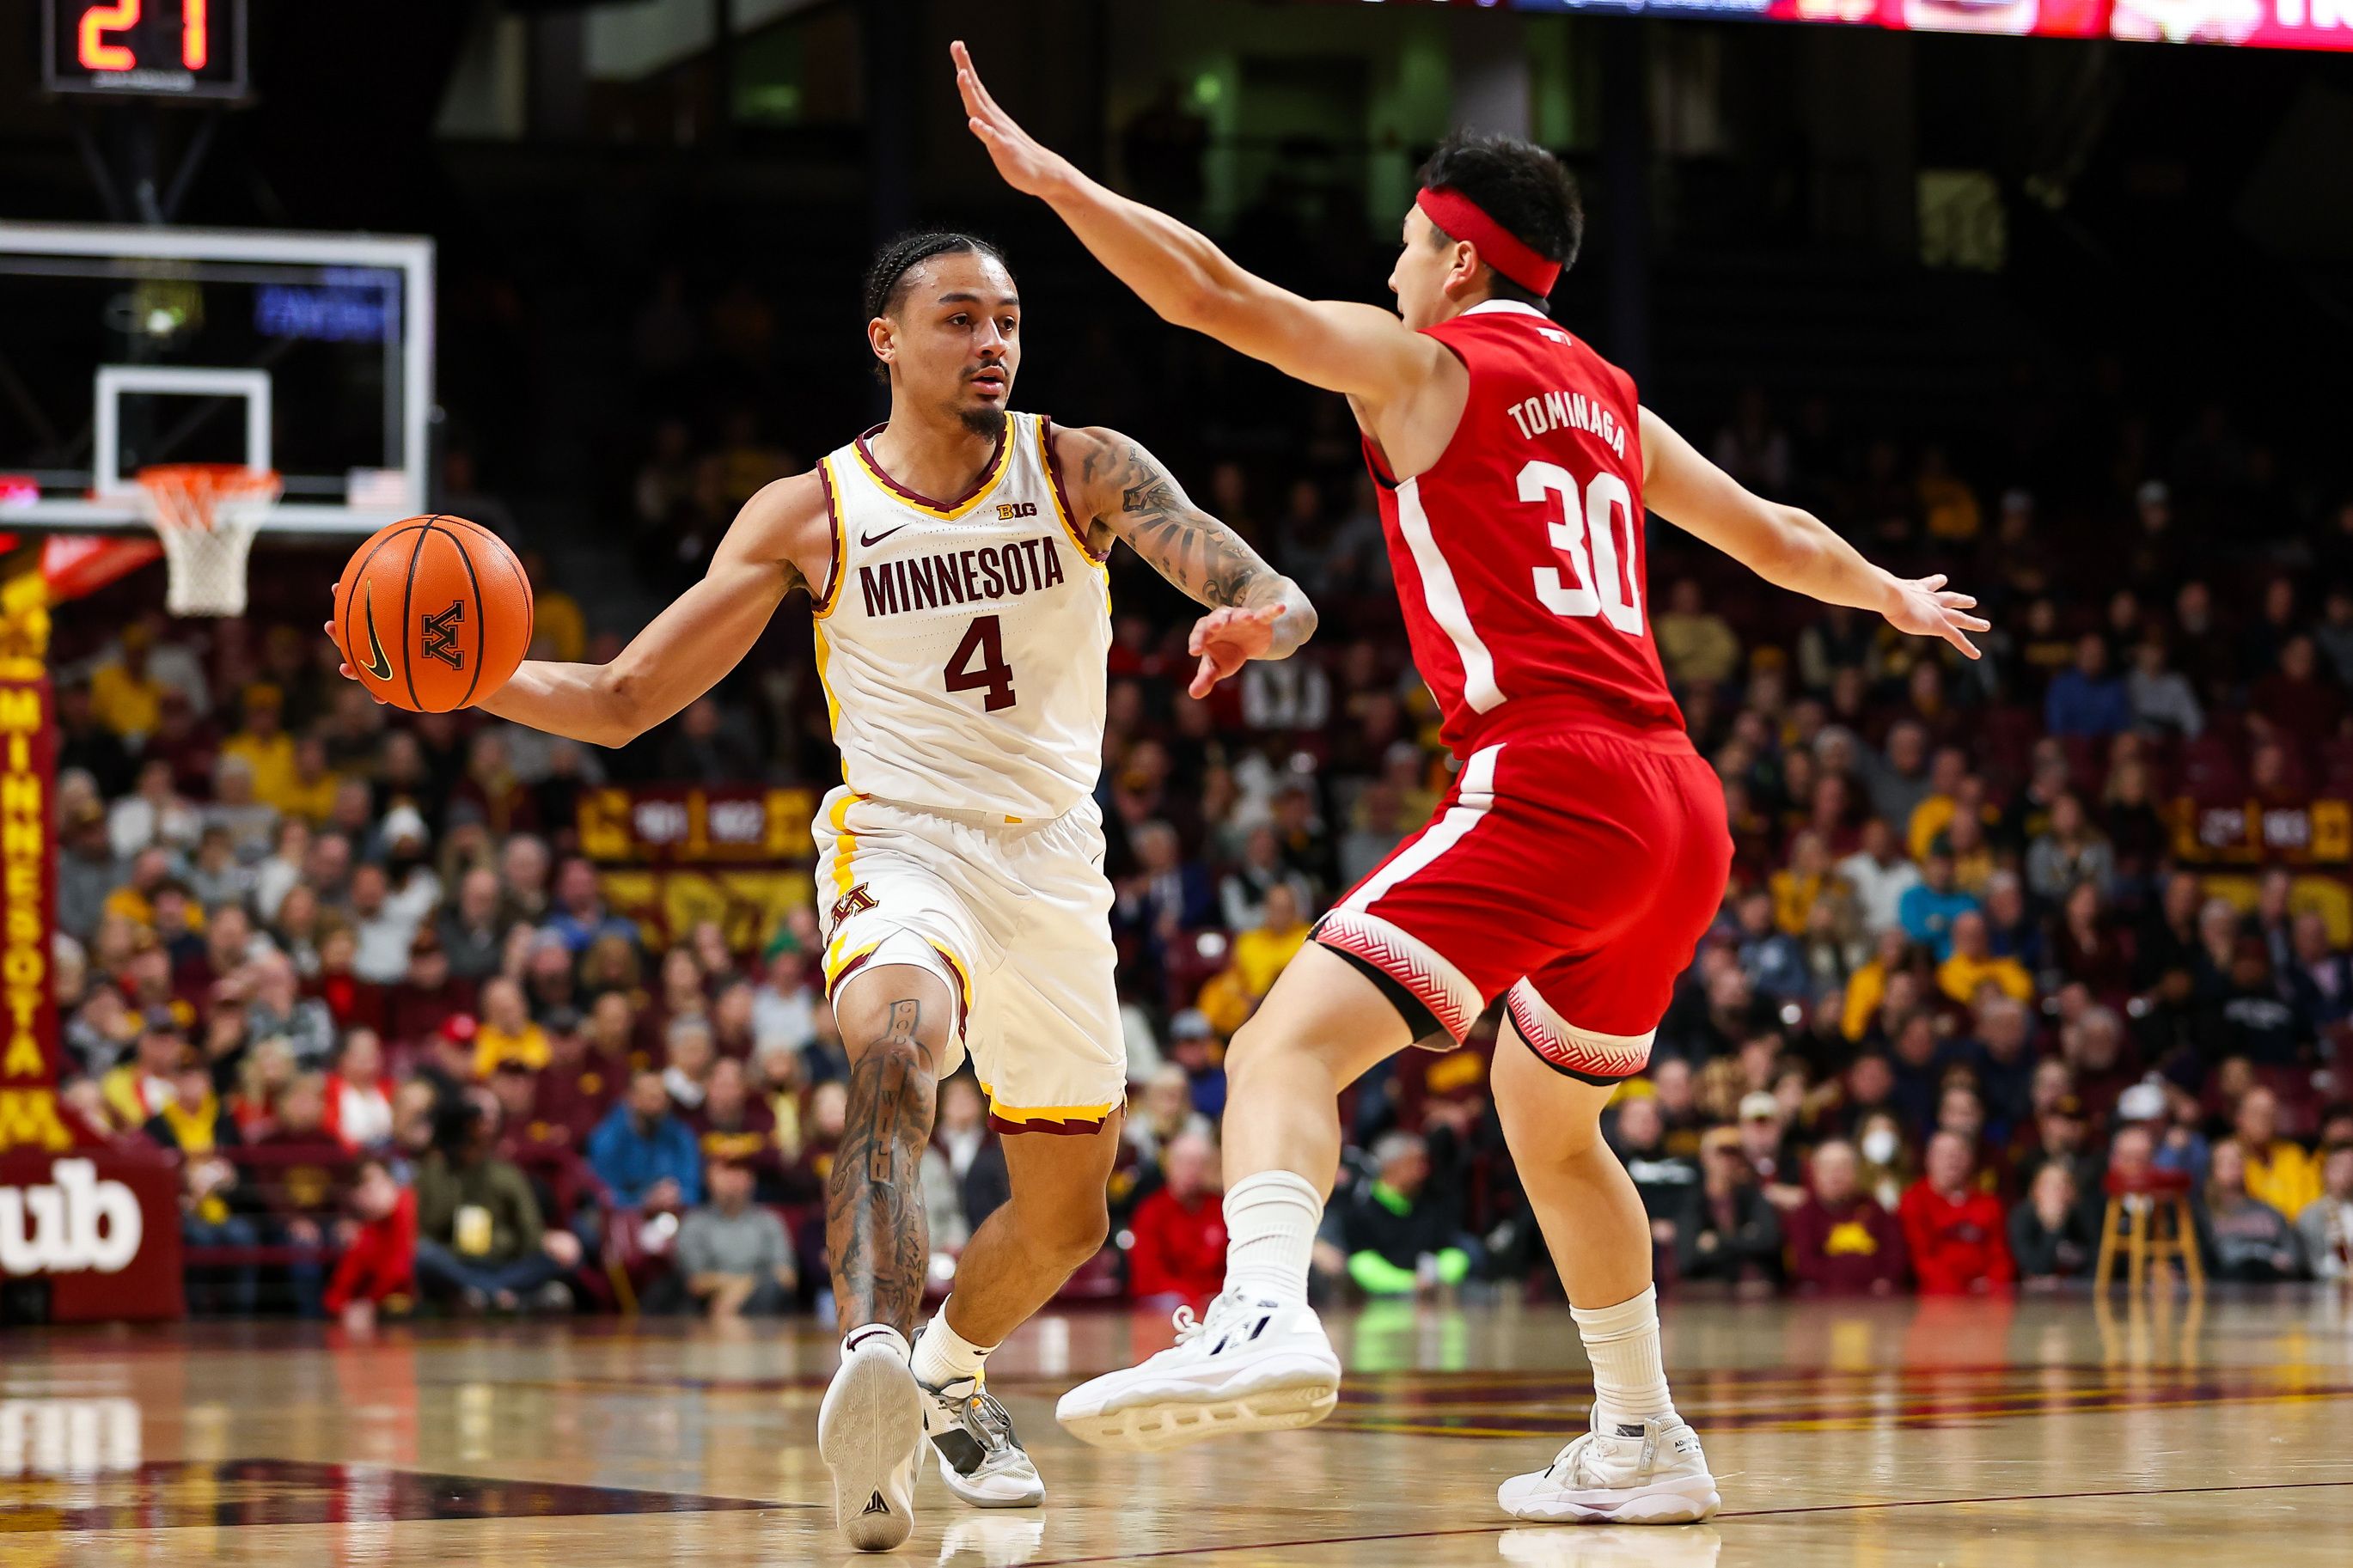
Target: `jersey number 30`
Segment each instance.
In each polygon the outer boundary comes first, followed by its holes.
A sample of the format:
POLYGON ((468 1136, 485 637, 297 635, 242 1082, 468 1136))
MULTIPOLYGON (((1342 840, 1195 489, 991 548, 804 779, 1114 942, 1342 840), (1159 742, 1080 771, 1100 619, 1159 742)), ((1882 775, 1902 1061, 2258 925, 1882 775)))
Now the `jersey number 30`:
POLYGON ((945 690, 957 693, 976 689, 985 691, 984 711, 994 712, 1013 706, 1017 700, 1012 672, 1003 655, 999 616, 991 614, 976 618, 950 658, 944 670, 945 690))
POLYGON ((1635 521, 1630 488, 1615 474, 1600 471, 1587 484, 1581 504, 1575 478, 1558 465, 1536 459, 1526 464, 1518 474, 1518 496, 1523 502, 1544 502, 1548 496, 1558 499, 1559 517, 1547 524, 1550 544, 1568 560, 1578 582, 1564 585, 1557 567, 1539 567, 1533 574, 1535 595, 1547 610, 1565 617, 1603 616, 1618 631, 1639 637, 1644 630, 1639 592, 1632 581, 1635 521), (1620 527, 1625 529, 1624 549, 1620 548, 1620 527))

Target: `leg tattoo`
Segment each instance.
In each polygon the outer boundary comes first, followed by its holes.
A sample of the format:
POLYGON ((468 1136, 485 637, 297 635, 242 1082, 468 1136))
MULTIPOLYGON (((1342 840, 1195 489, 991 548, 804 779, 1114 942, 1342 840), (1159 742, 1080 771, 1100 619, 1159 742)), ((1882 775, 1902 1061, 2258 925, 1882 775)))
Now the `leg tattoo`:
POLYGON ((920 1312, 928 1267, 928 1229, 921 1201, 920 1159, 930 1132, 935 1089, 931 1054, 915 1037, 923 1009, 914 999, 892 1004, 885 1033, 851 1065, 845 1130, 828 1185, 828 1234, 833 1258, 837 1304, 843 1327, 880 1321, 912 1334, 920 1312))

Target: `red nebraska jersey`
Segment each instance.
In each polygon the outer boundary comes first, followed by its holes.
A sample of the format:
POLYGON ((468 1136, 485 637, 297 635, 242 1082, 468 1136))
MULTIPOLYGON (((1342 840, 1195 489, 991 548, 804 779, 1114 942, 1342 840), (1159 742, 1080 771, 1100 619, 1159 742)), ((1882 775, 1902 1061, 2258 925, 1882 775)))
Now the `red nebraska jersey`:
POLYGON ((1416 664, 1440 705, 1444 740, 1461 755, 1500 724, 1577 713, 1641 730, 1683 726, 1651 634, 1645 603, 1644 520, 1638 397, 1630 378, 1529 305, 1492 300, 1428 331, 1467 365, 1469 397, 1454 437, 1434 466, 1399 485, 1390 479, 1368 440, 1366 454, 1380 489, 1382 518, 1416 664))

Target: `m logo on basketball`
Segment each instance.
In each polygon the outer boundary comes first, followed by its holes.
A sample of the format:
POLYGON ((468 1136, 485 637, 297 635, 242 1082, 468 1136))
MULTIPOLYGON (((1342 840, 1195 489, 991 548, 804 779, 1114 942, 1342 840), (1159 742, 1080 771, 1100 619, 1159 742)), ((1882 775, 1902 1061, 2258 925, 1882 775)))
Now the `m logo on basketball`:
POLYGON ((463 601, 456 601, 438 613, 423 615, 421 618, 422 656, 441 660, 454 669, 463 670, 464 653, 457 645, 457 627, 464 619, 463 601))
POLYGON ((831 907, 831 920, 837 925, 853 914, 874 910, 879 906, 865 883, 859 883, 839 898, 831 907))

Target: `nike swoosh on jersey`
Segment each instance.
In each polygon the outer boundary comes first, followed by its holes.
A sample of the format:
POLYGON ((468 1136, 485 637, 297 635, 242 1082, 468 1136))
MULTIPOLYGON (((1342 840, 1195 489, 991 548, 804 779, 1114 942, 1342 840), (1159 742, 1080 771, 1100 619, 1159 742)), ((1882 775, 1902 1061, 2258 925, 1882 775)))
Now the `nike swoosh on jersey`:
POLYGON ((368 658, 362 666, 365 672, 379 680, 390 680, 393 672, 373 624, 372 583, 364 589, 364 618, 367 633, 368 658))
POLYGON ((887 539, 910 524, 902 523, 879 534, 869 536, 861 532, 860 543, 862 548, 870 548, 887 539))

